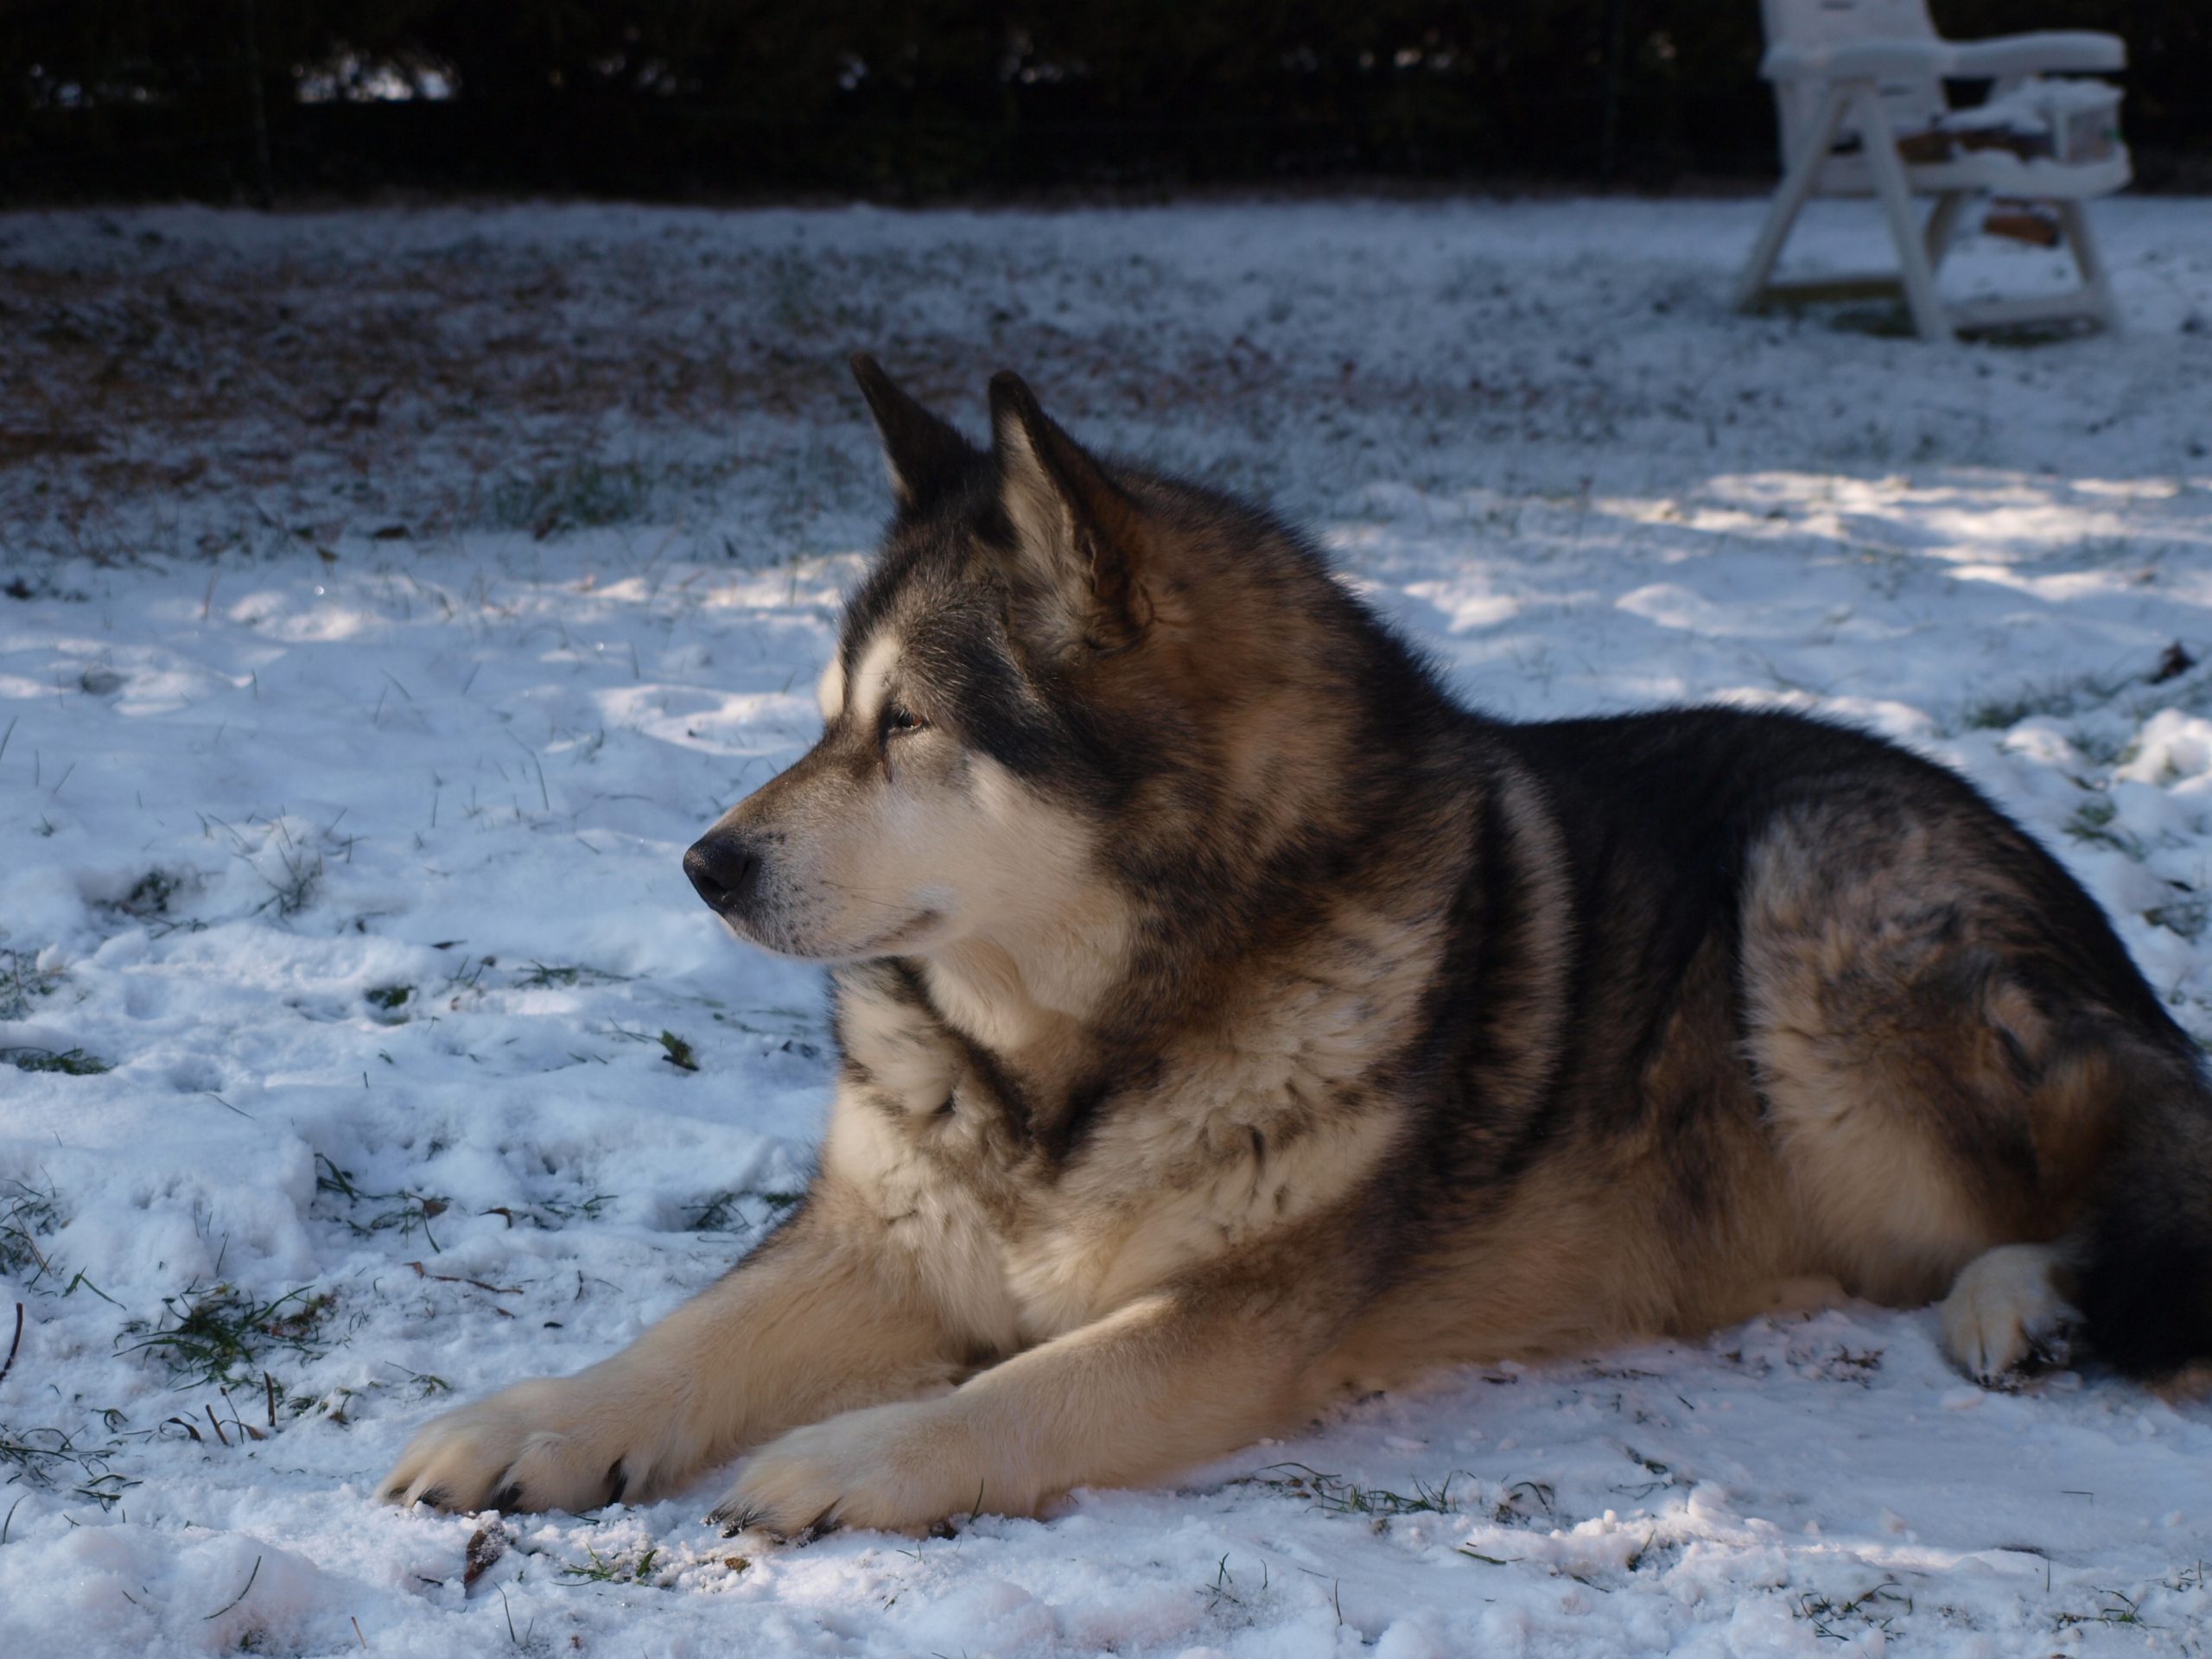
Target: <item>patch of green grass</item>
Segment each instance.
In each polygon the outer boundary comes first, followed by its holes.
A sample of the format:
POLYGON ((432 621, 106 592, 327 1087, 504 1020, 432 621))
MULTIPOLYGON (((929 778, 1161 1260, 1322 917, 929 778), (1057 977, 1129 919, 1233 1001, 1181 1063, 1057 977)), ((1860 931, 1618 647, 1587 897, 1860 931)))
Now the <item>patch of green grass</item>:
POLYGON ((156 1321, 131 1320, 118 1340, 123 1352, 145 1352, 160 1360, 176 1381, 238 1386, 252 1382, 264 1356, 282 1350, 313 1359, 329 1351, 320 1333, 336 1300, 332 1294, 302 1287, 264 1303, 245 1295, 226 1282, 205 1288, 194 1285, 162 1300, 163 1313, 156 1321))
POLYGON ((2200 897, 2189 897, 2177 899, 2143 912, 2145 919, 2190 940, 2199 938, 2212 922, 2212 901, 2200 897))
POLYGON ((532 1210, 549 1216, 563 1224, 578 1219, 595 1220, 617 1195, 595 1192, 580 1198, 569 1199, 555 1198, 540 1200, 531 1206, 532 1210))
POLYGON ((143 918, 167 915, 170 900, 179 891, 182 884, 179 878, 160 869, 154 869, 141 877, 124 898, 116 906, 129 914, 143 918))
POLYGON ((696 1073, 699 1068, 694 1051, 688 1041, 672 1032, 664 1029, 659 1033, 658 1040, 664 1051, 664 1058, 683 1071, 696 1073))
POLYGON ((511 1228, 521 1221, 544 1230, 556 1230, 574 1220, 595 1220, 617 1195, 595 1192, 578 1198, 552 1198, 528 1204, 495 1205, 480 1213, 501 1217, 511 1228))
POLYGON ((573 1582, 658 1585, 653 1568, 660 1552, 658 1546, 647 1546, 639 1551, 626 1551, 603 1557, 594 1548, 586 1545, 587 1562, 583 1564, 566 1563, 559 1569, 560 1576, 573 1582))
POLYGON ((1611 1490, 1634 1499, 1648 1498, 1654 1492, 1671 1487, 1689 1484, 1669 1465, 1647 1457, 1632 1447, 1623 1446, 1629 1459, 1653 1477, 1649 1481, 1614 1485, 1611 1490))
POLYGON ((394 1368, 401 1371, 408 1379, 416 1399, 428 1400, 451 1394, 454 1387, 448 1380, 439 1375, 416 1372, 395 1364, 394 1368))
POLYGON ((2063 827, 2064 833, 2077 841, 2108 847, 2139 859, 2143 849, 2126 832, 2111 828, 2118 815, 2115 804, 2109 798, 2096 797, 2082 803, 2063 827))
POLYGON ((404 1007, 414 996, 416 987, 394 984, 372 988, 364 992, 365 1000, 374 1008, 384 1014, 394 1014, 404 1007))
POLYGON ((2037 715, 2069 717, 2110 701, 2127 687, 2128 679, 2085 676, 2022 686, 2007 694, 1980 699, 1968 703, 1961 714, 1961 725, 1967 729, 2007 730, 2024 720, 2037 715))
POLYGON ((651 493, 644 469, 635 462, 605 462, 584 457, 548 474, 534 477, 509 479, 494 486, 484 504, 481 515, 486 528, 526 531, 539 538, 556 532, 632 522, 645 516, 651 493))
POLYGON ((360 1237, 397 1228, 404 1240, 420 1230, 435 1254, 441 1249, 429 1224, 450 1207, 450 1200, 440 1195, 420 1193, 404 1188, 393 1192, 374 1193, 359 1187, 351 1173, 319 1152, 315 1155, 317 1169, 316 1191, 344 1199, 349 1212, 340 1217, 360 1237), (362 1221, 357 1212, 365 1205, 386 1205, 362 1221))
POLYGON ((1511 1484, 1492 1511, 1492 1519, 1502 1524, 1541 1520, 1555 1526, 1559 1522, 1555 1489, 1548 1482, 1528 1480, 1511 1484))
POLYGON ((285 1395, 285 1409, 295 1417, 313 1414, 340 1428, 352 1427, 349 1411, 351 1402, 357 1395, 357 1390, 340 1385, 317 1397, 285 1395))
POLYGON ((142 923, 152 936, 161 938, 179 931, 195 932, 205 930, 206 924, 197 919, 172 915, 172 901, 194 885, 193 876, 157 868, 146 872, 113 906, 118 912, 142 923))
POLYGON ((1795 1617, 1810 1622, 1816 1637, 1843 1642, 1854 1640, 1858 1632, 1840 1628, 1847 1623, 1854 1624, 1861 1630, 1871 1628, 1890 1633, 1898 1608, 1909 1616, 1914 1609, 1912 1600, 1896 1580, 1887 1578, 1859 1595, 1840 1601, 1824 1594, 1811 1592, 1801 1596, 1793 1611, 1795 1617))
POLYGON ((686 1230, 715 1232, 734 1230, 731 1225, 733 1217, 743 1221, 742 1211, 735 1207, 744 1194, 727 1189, 711 1195, 687 1210, 686 1230))
POLYGON ((741 1202, 749 1198, 761 1204, 768 1211, 768 1221, 779 1217, 804 1200, 804 1193, 780 1192, 753 1192, 724 1189, 689 1207, 685 1230, 702 1232, 731 1232, 748 1230, 760 1224, 745 1213, 741 1202))
POLYGON ((1460 1476, 1455 1472, 1433 1487, 1416 1478, 1412 1494, 1361 1485, 1296 1462, 1269 1466, 1233 1484, 1255 1484, 1307 1500, 1324 1512, 1382 1517, 1416 1513, 1455 1513, 1450 1487, 1460 1476))
POLYGON ((111 1071, 110 1064, 79 1047, 60 1052, 33 1046, 0 1047, 0 1061, 28 1072, 54 1072, 73 1076, 92 1076, 111 1071))
POLYGON ((308 849, 294 848, 289 843, 279 850, 278 860, 283 873, 280 879, 263 874, 263 880, 271 889, 270 897, 255 909, 256 915, 273 910, 278 918, 289 918, 311 906, 317 894, 324 874, 324 862, 320 854, 308 849))
POLYGON ((626 982, 631 977, 580 965, 549 965, 533 961, 529 969, 518 975, 513 982, 516 988, 528 989, 597 985, 626 982))
POLYGON ((0 949, 0 1021, 24 1019, 32 1003, 53 993, 63 977, 58 970, 39 969, 35 954, 0 949))
POLYGON ((2097 1592, 2106 1599, 2103 1605, 2091 1611, 2080 1613, 2063 1612, 2055 1616, 2055 1626, 2061 1630, 2092 1624, 2113 1626, 2137 1626, 2147 1629, 2153 1628, 2140 1615, 2139 1601, 2119 1592, 2101 1589, 2097 1592))
MULTIPOLYGON (((1228 1556, 1226 1553, 1219 1559, 1215 1577, 1211 1584, 1199 1586, 1198 1592, 1206 1598, 1208 1615, 1224 1617, 1223 1610, 1225 1605, 1243 1612, 1247 1606, 1245 1597, 1254 1593, 1248 1586, 1243 1595, 1238 1594, 1235 1574, 1228 1568, 1228 1556)), ((1258 1592, 1264 1593, 1270 1586, 1266 1561, 1262 1560, 1262 1578, 1258 1592)), ((1242 1622, 1248 1625, 1252 1622, 1248 1613, 1242 1622)))
MULTIPOLYGON (((67 1270, 66 1264, 39 1245, 35 1235, 56 1231, 67 1221, 51 1185, 42 1190, 16 1178, 0 1178, 0 1270, 19 1278, 25 1291, 37 1290, 44 1281, 60 1281, 67 1270)), ((81 1287, 120 1307, 80 1270, 68 1276, 58 1289, 48 1288, 41 1294, 67 1298, 81 1287)))
POLYGON ((0 1425, 0 1466, 10 1471, 0 1485, 21 1484, 41 1491, 66 1491, 69 1497, 96 1502, 105 1510, 118 1502, 127 1490, 142 1483, 115 1471, 111 1462, 122 1448, 112 1443, 99 1446, 80 1445, 59 1427, 16 1431, 0 1425))
POLYGON ((16 1178, 0 1178, 0 1271, 17 1279, 29 1274, 31 1284, 53 1270, 52 1264, 35 1242, 35 1235, 55 1231, 64 1222, 56 1192, 50 1185, 42 1190, 16 1178))

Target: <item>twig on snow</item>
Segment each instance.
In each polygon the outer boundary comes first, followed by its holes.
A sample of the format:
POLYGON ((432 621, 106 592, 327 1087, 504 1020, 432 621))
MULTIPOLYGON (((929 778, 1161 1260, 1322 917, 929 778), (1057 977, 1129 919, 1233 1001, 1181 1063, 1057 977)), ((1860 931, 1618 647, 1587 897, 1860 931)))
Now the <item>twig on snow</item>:
POLYGON ((3 1382, 11 1370, 19 1351, 25 1323, 25 1306, 18 1302, 15 1308, 14 1332, 5 1362, 0 1362, 0 1382, 3 1382))

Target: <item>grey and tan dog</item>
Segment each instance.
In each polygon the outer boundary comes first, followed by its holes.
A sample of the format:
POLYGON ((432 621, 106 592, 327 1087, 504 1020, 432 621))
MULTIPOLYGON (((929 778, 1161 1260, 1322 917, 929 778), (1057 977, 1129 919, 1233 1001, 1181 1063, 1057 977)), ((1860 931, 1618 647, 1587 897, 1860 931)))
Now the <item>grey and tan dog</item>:
POLYGON ((1954 774, 1862 734, 1793 716, 1703 709, 1533 726, 1461 710, 1294 533, 1253 506, 1086 453, 1010 374, 991 384, 992 448, 981 452, 860 357, 854 364, 887 451, 898 509, 820 688, 825 731, 809 754, 718 821, 684 860, 698 893, 741 938, 832 967, 842 1065, 819 1170, 802 1209, 736 1269, 621 1353, 568 1377, 525 1382, 429 1424, 388 1478, 390 1496, 458 1507, 583 1508, 677 1486, 748 1452, 719 1519, 794 1533, 827 1522, 911 1529, 973 1510, 1031 1513, 1073 1486, 1148 1482, 1429 1367, 1713 1327, 1827 1286, 1897 1305, 1941 1299, 1945 1343, 1970 1375, 1998 1379, 2076 1316, 2108 1363, 2154 1376, 2212 1351, 2212 1098, 2195 1048, 2148 989, 2097 906, 2046 852, 1954 774))

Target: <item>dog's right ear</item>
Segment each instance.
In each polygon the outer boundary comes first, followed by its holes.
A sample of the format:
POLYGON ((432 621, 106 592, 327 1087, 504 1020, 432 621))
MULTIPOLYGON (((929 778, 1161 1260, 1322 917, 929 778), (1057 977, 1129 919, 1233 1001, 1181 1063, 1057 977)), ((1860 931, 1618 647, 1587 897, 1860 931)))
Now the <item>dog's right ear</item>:
POLYGON ((948 423, 923 407, 893 382, 873 356, 856 351, 848 362, 869 408, 879 435, 898 508, 902 515, 927 506, 954 486, 982 457, 980 452, 948 423))

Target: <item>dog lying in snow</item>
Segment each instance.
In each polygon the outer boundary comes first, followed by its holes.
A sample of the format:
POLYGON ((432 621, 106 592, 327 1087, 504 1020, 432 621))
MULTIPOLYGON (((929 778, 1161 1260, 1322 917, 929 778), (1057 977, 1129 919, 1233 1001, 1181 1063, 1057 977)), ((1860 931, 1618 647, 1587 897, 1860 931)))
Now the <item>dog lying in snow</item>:
POLYGON ((1807 1278, 1901 1306, 1942 1297, 1944 1341, 1969 1375, 1997 1379, 2076 1316, 2108 1362, 2152 1375, 2212 1351, 2212 1099, 2195 1049, 2147 988, 2096 905, 2046 852, 1955 775, 1866 734, 1789 715, 1702 709, 1519 726, 1460 709, 1294 531, 1252 505, 1089 454, 1007 373, 991 383, 991 446, 981 449, 855 358, 890 468, 897 509, 820 686, 823 735, 804 758, 717 821, 684 858, 698 893, 741 938, 830 967, 842 1065, 819 1169, 803 1205, 737 1268, 622 1352, 570 1376, 529 1381, 433 1421, 389 1475, 387 1496, 461 1508, 582 1509, 681 1485, 745 1453, 720 1520, 798 1534, 830 1522, 913 1529, 969 1510, 1031 1513, 1074 1485, 1150 1482, 1427 1367, 1560 1351, 1742 1319, 1807 1278))

